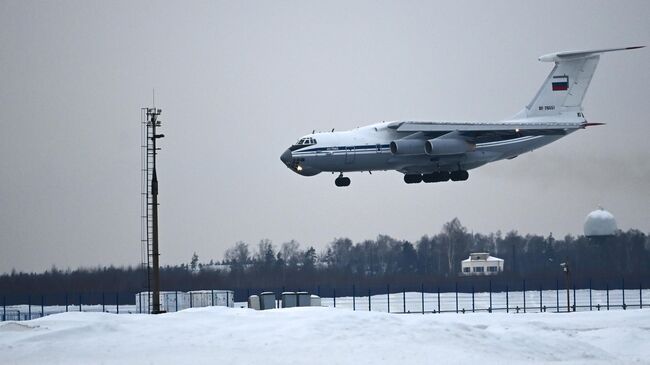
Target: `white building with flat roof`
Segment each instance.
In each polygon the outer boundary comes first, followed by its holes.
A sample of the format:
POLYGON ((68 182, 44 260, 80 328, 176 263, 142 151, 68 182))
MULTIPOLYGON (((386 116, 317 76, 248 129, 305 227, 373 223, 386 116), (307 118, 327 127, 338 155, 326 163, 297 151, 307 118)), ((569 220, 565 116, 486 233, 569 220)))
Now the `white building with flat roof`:
POLYGON ((463 260, 461 264, 461 275, 493 275, 503 271, 504 260, 496 257, 490 256, 489 253, 471 253, 468 259, 463 260))

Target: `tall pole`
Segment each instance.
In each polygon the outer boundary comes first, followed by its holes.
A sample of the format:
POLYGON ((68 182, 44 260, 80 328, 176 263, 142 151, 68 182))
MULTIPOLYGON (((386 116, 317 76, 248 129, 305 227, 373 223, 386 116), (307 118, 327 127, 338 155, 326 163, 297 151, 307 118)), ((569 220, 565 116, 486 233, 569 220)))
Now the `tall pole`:
POLYGON ((161 123, 156 119, 161 112, 160 109, 151 108, 147 110, 150 117, 152 132, 152 137, 153 157, 152 162, 153 166, 151 186, 152 202, 152 279, 153 283, 152 296, 152 314, 156 314, 163 313, 160 306, 160 282, 159 259, 159 246, 158 223, 158 182, 156 168, 156 161, 157 149, 156 140, 165 136, 156 134, 156 128, 161 123))
MULTIPOLYGON (((155 151, 154 153, 154 163, 152 183, 152 218, 153 220, 152 225, 153 229, 152 252, 152 276, 153 284, 152 313, 156 314, 160 313, 160 284, 159 261, 158 225, 158 211, 157 207, 158 203, 157 199, 158 191, 158 184, 155 165, 155 151)), ((155 149, 155 137, 154 139, 154 151, 155 149)))
POLYGON ((566 262, 562 263, 561 266, 565 275, 566 299, 567 297, 567 312, 571 312, 570 301, 570 271, 568 262, 567 258, 566 262))

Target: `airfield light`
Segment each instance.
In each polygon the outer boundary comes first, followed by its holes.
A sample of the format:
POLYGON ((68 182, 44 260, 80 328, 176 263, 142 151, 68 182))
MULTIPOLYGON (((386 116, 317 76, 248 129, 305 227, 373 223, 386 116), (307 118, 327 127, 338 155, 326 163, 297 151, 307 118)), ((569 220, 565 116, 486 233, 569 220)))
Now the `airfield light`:
POLYGON ((298 165, 296 169, 298 171, 302 171, 302 166, 298 165))
POLYGON ((519 133, 520 131, 520 130, 518 127, 515 131, 517 132, 515 133, 519 133))

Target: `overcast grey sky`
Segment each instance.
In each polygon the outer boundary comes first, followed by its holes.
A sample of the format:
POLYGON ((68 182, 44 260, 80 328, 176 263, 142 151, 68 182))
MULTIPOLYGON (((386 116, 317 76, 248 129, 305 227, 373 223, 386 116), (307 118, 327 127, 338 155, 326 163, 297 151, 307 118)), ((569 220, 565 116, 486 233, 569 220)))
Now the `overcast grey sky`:
POLYGON ((360 240, 383 234, 410 240, 438 232, 443 224, 457 216, 472 232, 517 231, 524 233, 579 234, 586 214, 601 204, 616 216, 620 228, 650 231, 650 157, 648 152, 650 83, 650 49, 603 55, 583 105, 588 120, 608 125, 578 132, 551 145, 511 161, 498 162, 473 171, 467 183, 405 185, 400 173, 351 174, 352 184, 348 189, 335 188, 330 173, 307 178, 292 173, 279 160, 280 153, 300 136, 313 130, 348 129, 374 122, 399 119, 444 120, 499 119, 513 115, 531 99, 552 65, 536 61, 538 56, 552 51, 650 44, 650 1, 452 1, 448 2, 386 1, 296 2, 30 1, 0 1, 0 272, 81 266, 137 264, 140 258, 140 107, 151 105, 151 89, 156 89, 156 106, 163 109, 163 138, 159 167, 162 264, 187 262, 195 250, 202 260, 220 259, 225 249, 240 239, 254 245, 264 237, 278 244, 291 239, 321 249, 338 235, 360 240))

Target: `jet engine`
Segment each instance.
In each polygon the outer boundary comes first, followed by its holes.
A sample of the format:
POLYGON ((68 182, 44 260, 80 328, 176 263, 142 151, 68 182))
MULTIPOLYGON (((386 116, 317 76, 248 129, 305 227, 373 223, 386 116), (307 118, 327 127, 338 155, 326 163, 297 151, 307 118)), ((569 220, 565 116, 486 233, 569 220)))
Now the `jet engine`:
POLYGON ((418 139, 404 139, 402 140, 392 141, 389 146, 392 154, 398 155, 407 155, 424 154, 425 150, 425 141, 418 139))
POLYGON ((426 141, 424 147, 426 153, 430 155, 455 155, 464 153, 469 152, 475 149, 475 145, 469 143, 462 139, 456 138, 437 138, 426 141))

